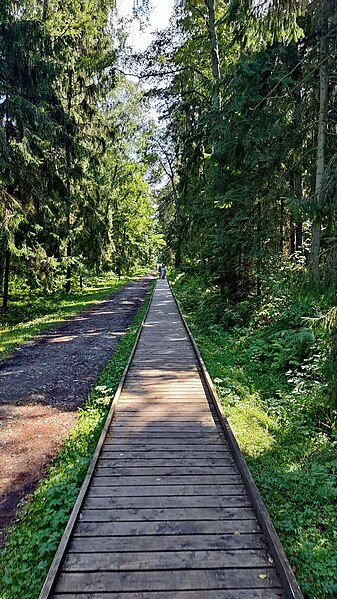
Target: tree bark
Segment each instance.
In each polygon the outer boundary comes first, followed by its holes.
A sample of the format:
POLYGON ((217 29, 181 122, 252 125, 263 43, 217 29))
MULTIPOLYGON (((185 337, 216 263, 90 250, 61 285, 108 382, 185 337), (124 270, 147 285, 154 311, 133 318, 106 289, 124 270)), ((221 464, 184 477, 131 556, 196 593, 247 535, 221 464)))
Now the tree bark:
POLYGON ((8 306, 8 292, 9 284, 10 262, 10 252, 8 248, 5 253, 5 258, 4 279, 4 288, 3 299, 3 303, 2 307, 4 312, 7 312, 8 306))
POLYGON ((208 28, 210 44, 211 48, 211 57, 212 73, 214 82, 212 96, 212 105, 214 112, 219 113, 221 108, 221 99, 219 87, 220 81, 220 73, 219 50, 216 30, 215 21, 215 4, 214 0, 205 0, 205 2, 208 12, 207 28, 208 28))
MULTIPOLYGON (((294 88, 295 108, 295 125, 298 137, 297 144, 301 151, 303 146, 302 123, 302 97, 300 84, 294 88)), ((295 197, 300 205, 303 201, 303 185, 302 164, 301 155, 296 156, 297 162, 294 175, 294 189, 295 197)), ((295 232, 295 250, 298 251, 302 248, 303 243, 302 234, 302 230, 303 226, 302 219, 297 219, 295 225, 294 234, 295 232)), ((302 78, 302 72, 300 66, 297 70, 297 77, 300 82, 302 78)), ((297 45, 296 57, 296 61, 299 62, 298 46, 297 45)))
POLYGON ((284 244, 284 223, 285 209, 285 205, 284 198, 280 198, 280 233, 279 246, 280 254, 281 258, 283 256, 284 244))
POLYGON ((4 276, 5 258, 4 254, 0 254, 0 294, 1 296, 3 292, 4 276))
POLYGON ((320 65, 319 76, 320 80, 319 99, 319 112, 317 138, 316 175, 315 188, 315 194, 318 210, 312 226, 312 236, 310 258, 308 269, 311 283, 314 288, 319 282, 319 265, 321 241, 321 210, 324 200, 324 191, 323 186, 325 167, 325 154, 327 131, 328 98, 329 92, 329 78, 327 60, 329 48, 328 35, 328 19, 326 15, 322 16, 320 51, 320 65))
MULTIPOLYGON (((71 289, 71 267, 70 263, 68 263, 66 273, 66 283, 65 287, 66 293, 70 293, 71 289)), ((69 241, 68 239, 67 248, 67 259, 70 260, 72 252, 70 239, 69 241)))

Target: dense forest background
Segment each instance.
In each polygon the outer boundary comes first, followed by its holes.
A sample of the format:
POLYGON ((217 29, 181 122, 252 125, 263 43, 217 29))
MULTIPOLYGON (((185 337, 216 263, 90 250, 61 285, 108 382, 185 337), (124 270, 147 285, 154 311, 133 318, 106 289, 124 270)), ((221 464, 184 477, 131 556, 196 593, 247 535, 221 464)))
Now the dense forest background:
POLYGON ((8 308, 8 289, 12 282, 13 292, 22 282, 30 288, 38 287, 50 292, 64 286, 69 293, 74 276, 79 279, 84 270, 113 269, 119 276, 138 265, 148 265, 156 256, 158 238, 155 233, 150 189, 151 165, 146 156, 146 140, 150 136, 152 125, 146 114, 146 101, 139 86, 126 81, 117 65, 126 35, 115 25, 114 2, 92 0, 69 2, 24 0, 16 2, 6 0, 1 3, 0 26, 1 65, 0 70, 0 115, 2 126, 0 132, 0 292, 3 296, 3 311, 8 308))

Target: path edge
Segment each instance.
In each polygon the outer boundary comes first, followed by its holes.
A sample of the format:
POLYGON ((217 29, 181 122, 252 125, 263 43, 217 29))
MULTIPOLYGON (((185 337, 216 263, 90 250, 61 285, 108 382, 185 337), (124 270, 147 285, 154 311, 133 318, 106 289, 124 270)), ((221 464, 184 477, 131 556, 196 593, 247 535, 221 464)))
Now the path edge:
POLYGON ((259 523, 266 538, 268 545, 268 549, 274 561, 277 573, 286 593, 287 599, 304 599, 303 595, 294 574, 266 507, 245 460, 232 430, 225 416, 217 393, 200 352, 180 307, 180 306, 168 279, 168 284, 187 333, 192 344, 201 370, 201 374, 207 390, 218 416, 226 439, 232 451, 235 462, 242 477, 249 496, 251 500, 259 523))
POLYGON ((81 509, 89 488, 99 456, 115 413, 116 409, 129 368, 135 352, 147 317, 152 303, 156 283, 155 281, 151 294, 146 311, 139 328, 136 339, 123 372, 103 428, 94 453, 89 465, 88 469, 72 511, 49 570, 39 595, 38 599, 49 599, 51 595, 62 560, 70 540, 81 509))

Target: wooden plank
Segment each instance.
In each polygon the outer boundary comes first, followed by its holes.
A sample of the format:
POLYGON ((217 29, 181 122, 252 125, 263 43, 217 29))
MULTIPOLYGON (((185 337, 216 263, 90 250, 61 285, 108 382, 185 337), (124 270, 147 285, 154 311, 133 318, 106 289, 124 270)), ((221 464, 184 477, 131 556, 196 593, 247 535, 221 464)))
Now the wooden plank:
MULTIPOLYGON (((147 536, 135 536, 132 541, 132 550, 135 552, 158 551, 175 551, 188 550, 192 551, 203 550, 212 550, 225 551, 255 549, 265 550, 265 546, 260 534, 248 534, 237 535, 233 534, 221 535, 215 534, 209 535, 205 534, 185 535, 147 536)), ((114 536, 116 537, 91 537, 89 543, 87 537, 77 537, 73 538, 69 547, 69 553, 122 552, 126 552, 130 551, 130 538, 126 537, 114 536)))
POLYGON ((204 451, 200 451, 193 449, 188 450, 186 449, 179 451, 179 450, 167 448, 163 449, 153 448, 141 446, 141 449, 130 450, 129 446, 124 445, 123 447, 112 451, 111 447, 102 450, 101 455, 101 459, 116 459, 120 458, 129 459, 144 459, 148 458, 155 459, 179 459, 184 460, 193 457, 197 460, 205 458, 224 459, 228 462, 229 461, 234 462, 230 452, 221 451, 221 446, 218 451, 214 450, 210 450, 206 447, 204 451))
POLYGON ((115 476, 110 476, 107 472, 105 477, 102 473, 98 474, 97 470, 93 477, 91 485, 96 486, 105 486, 109 487, 124 486, 130 486, 139 485, 137 486, 150 485, 153 489, 153 486, 190 484, 203 485, 212 485, 216 484, 226 486, 224 485, 242 484, 242 479, 238 474, 218 475, 211 475, 207 474, 199 475, 189 475, 188 478, 184 475, 167 475, 167 476, 155 474, 147 476, 143 475, 135 476, 125 476, 121 477, 115 476))
POLYGON ((189 480, 189 476, 206 475, 237 475, 237 470, 235 466, 209 466, 205 467, 191 466, 166 466, 166 465, 154 467, 141 466, 137 467, 112 468, 102 466, 100 461, 95 470, 97 476, 102 476, 118 478, 122 477, 126 478, 135 476, 140 477, 147 477, 153 475, 157 477, 179 476, 180 475, 184 477, 186 482, 189 480))
POLYGON ((180 467, 181 466, 191 467, 194 465, 199 466, 235 466, 235 462, 229 452, 214 452, 204 453, 200 452, 196 455, 192 452, 179 456, 179 452, 145 450, 138 452, 119 451, 113 452, 105 452, 100 459, 100 465, 120 468, 126 466, 138 467, 143 465, 147 467, 151 465, 155 466, 159 466, 163 465, 180 467))
MULTIPOLYGON (((106 592, 102 593, 98 592, 90 593, 90 596, 86 593, 76 593, 76 599, 164 599, 219 599, 219 590, 207 590, 207 598, 204 590, 182 591, 175 591, 142 591, 123 593, 125 592, 106 592)), ((224 589, 221 590, 221 599, 286 599, 281 589, 270 588, 268 589, 252 589, 238 590, 232 589, 228 590, 224 589)), ((56 599, 70 599, 69 594, 56 593, 52 596, 56 599)))
POLYGON ((187 519, 195 521, 207 519, 218 522, 222 520, 234 519, 238 521, 241 520, 250 520, 254 518, 254 513, 251 508, 243 507, 208 507, 206 513, 204 508, 195 507, 191 507, 187 510, 184 508, 140 508, 111 509, 108 507, 105 509, 87 509, 85 505, 81 513, 81 522, 143 522, 172 521, 176 522, 187 519))
POLYGON ((112 487, 104 484, 103 486, 92 485, 90 488, 90 496, 99 497, 141 497, 145 498, 153 496, 162 497, 174 497, 183 496, 192 497, 199 496, 203 498, 210 496, 232 495, 236 496, 246 494, 242 484, 230 485, 217 484, 193 485, 189 484, 152 486, 153 485, 143 486, 136 484, 133 486, 118 486, 112 487))
POLYGON ((188 443, 201 444, 202 442, 207 443, 211 443, 220 438, 220 433, 215 429, 211 431, 203 432, 205 431, 188 431, 182 432, 179 428, 178 432, 170 430, 166 431, 158 431, 154 430, 150 432, 146 430, 142 430, 135 435, 134 431, 129 432, 123 429, 111 431, 111 428, 106 440, 106 444, 117 441, 125 437, 138 443, 146 441, 146 443, 156 443, 158 439, 164 442, 177 443, 186 443, 188 440, 188 443))
POLYGON ((203 431, 206 433, 208 431, 212 432, 216 430, 214 424, 204 425, 192 424, 176 423, 167 421, 160 423, 152 423, 150 422, 145 425, 134 423, 125 424, 121 423, 121 424, 115 423, 111 431, 117 433, 129 431, 132 433, 140 433, 144 432, 157 433, 181 433, 179 434, 192 433, 197 434, 203 431))
POLYGON ((152 406, 154 412, 159 412, 168 408, 173 408, 181 412, 186 411, 197 414, 199 410, 203 410, 204 413, 210 416, 209 406, 203 399, 189 396, 178 395, 170 396, 166 395, 160 396, 159 394, 153 395, 142 394, 135 397, 130 397, 124 398, 120 403, 120 407, 117 413, 118 416, 123 414, 126 410, 133 411, 139 410, 141 408, 148 411, 152 406))
POLYGON ((180 459, 172 457, 168 453, 167 457, 156 458, 152 458, 149 456, 138 458, 124 458, 120 456, 114 459, 112 458, 101 457, 99 464, 100 467, 120 469, 126 469, 131 467, 138 470, 144 468, 154 468, 154 472, 156 472, 156 468, 167 467, 171 469, 184 468, 184 470, 194 467, 205 469, 216 466, 232 467, 234 466, 233 472, 235 472, 235 466, 232 458, 227 458, 223 456, 213 457, 204 457, 196 458, 193 456, 180 459))
POLYGON ((68 553, 62 568, 63 572, 111 572, 141 570, 178 570, 203 569, 207 563, 207 569, 219 568, 223 569, 236 568, 255 568, 259 567, 269 572, 272 565, 268 560, 268 555, 264 550, 236 550, 220 551, 216 550, 176 551, 120 552, 110 553, 101 551, 90 553, 68 553))
POLYGON ((104 447, 110 451, 114 448, 124 447, 125 449, 130 448, 130 450, 141 448, 149 448, 154 447, 165 451, 175 447, 184 450, 196 451, 200 448, 200 451, 206 451, 208 447, 211 450, 224 447, 223 451, 230 452, 229 448, 227 444, 221 442, 221 438, 217 435, 215 435, 210 439, 207 437, 190 437, 188 440, 180 435, 177 437, 170 437, 138 436, 124 437, 120 438, 115 436, 109 436, 106 440, 104 447))
POLYGON ((207 425, 214 425, 214 420, 205 407, 188 409, 185 410, 183 405, 175 404, 167 404, 159 406, 150 402, 148 406, 136 404, 125 408, 125 412, 116 415, 115 425, 122 424, 139 424, 150 423, 157 424, 169 422, 169 424, 181 424, 185 422, 190 424, 207 425))
POLYGON ((93 536, 130 536, 133 538, 140 535, 174 535, 215 534, 234 534, 238 535, 250 533, 259 533, 261 529, 255 518, 251 520, 222 520, 218 521, 212 520, 196 521, 190 520, 178 521, 118 522, 87 522, 79 521, 74 532, 74 536, 88 537, 93 536))
POLYGON ((187 510, 191 508, 207 508, 214 507, 218 508, 229 507, 251 507, 249 499, 244 495, 227 495, 193 496, 171 496, 165 497, 161 496, 143 497, 145 496, 117 497, 105 496, 101 497, 93 496, 89 493, 86 499, 84 509, 101 509, 114 508, 118 509, 135 508, 139 509, 144 508, 183 508, 187 510))
POLYGON ((243 569, 185 570, 130 572, 101 572, 99 576, 92 572, 76 573, 61 573, 58 585, 58 592, 98 592, 113 588, 115 592, 127 592, 132 591, 137 592, 149 590, 203 590, 226 589, 239 588, 244 589, 276 587, 281 587, 273 570, 265 568, 243 569))

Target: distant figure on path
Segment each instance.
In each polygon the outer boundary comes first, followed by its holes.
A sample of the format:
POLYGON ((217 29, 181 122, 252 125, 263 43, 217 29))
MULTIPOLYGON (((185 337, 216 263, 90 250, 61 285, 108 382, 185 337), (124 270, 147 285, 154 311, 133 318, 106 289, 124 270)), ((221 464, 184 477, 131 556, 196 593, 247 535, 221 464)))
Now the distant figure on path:
POLYGON ((164 264, 162 264, 160 268, 160 277, 161 279, 165 279, 166 275, 166 269, 164 264))

